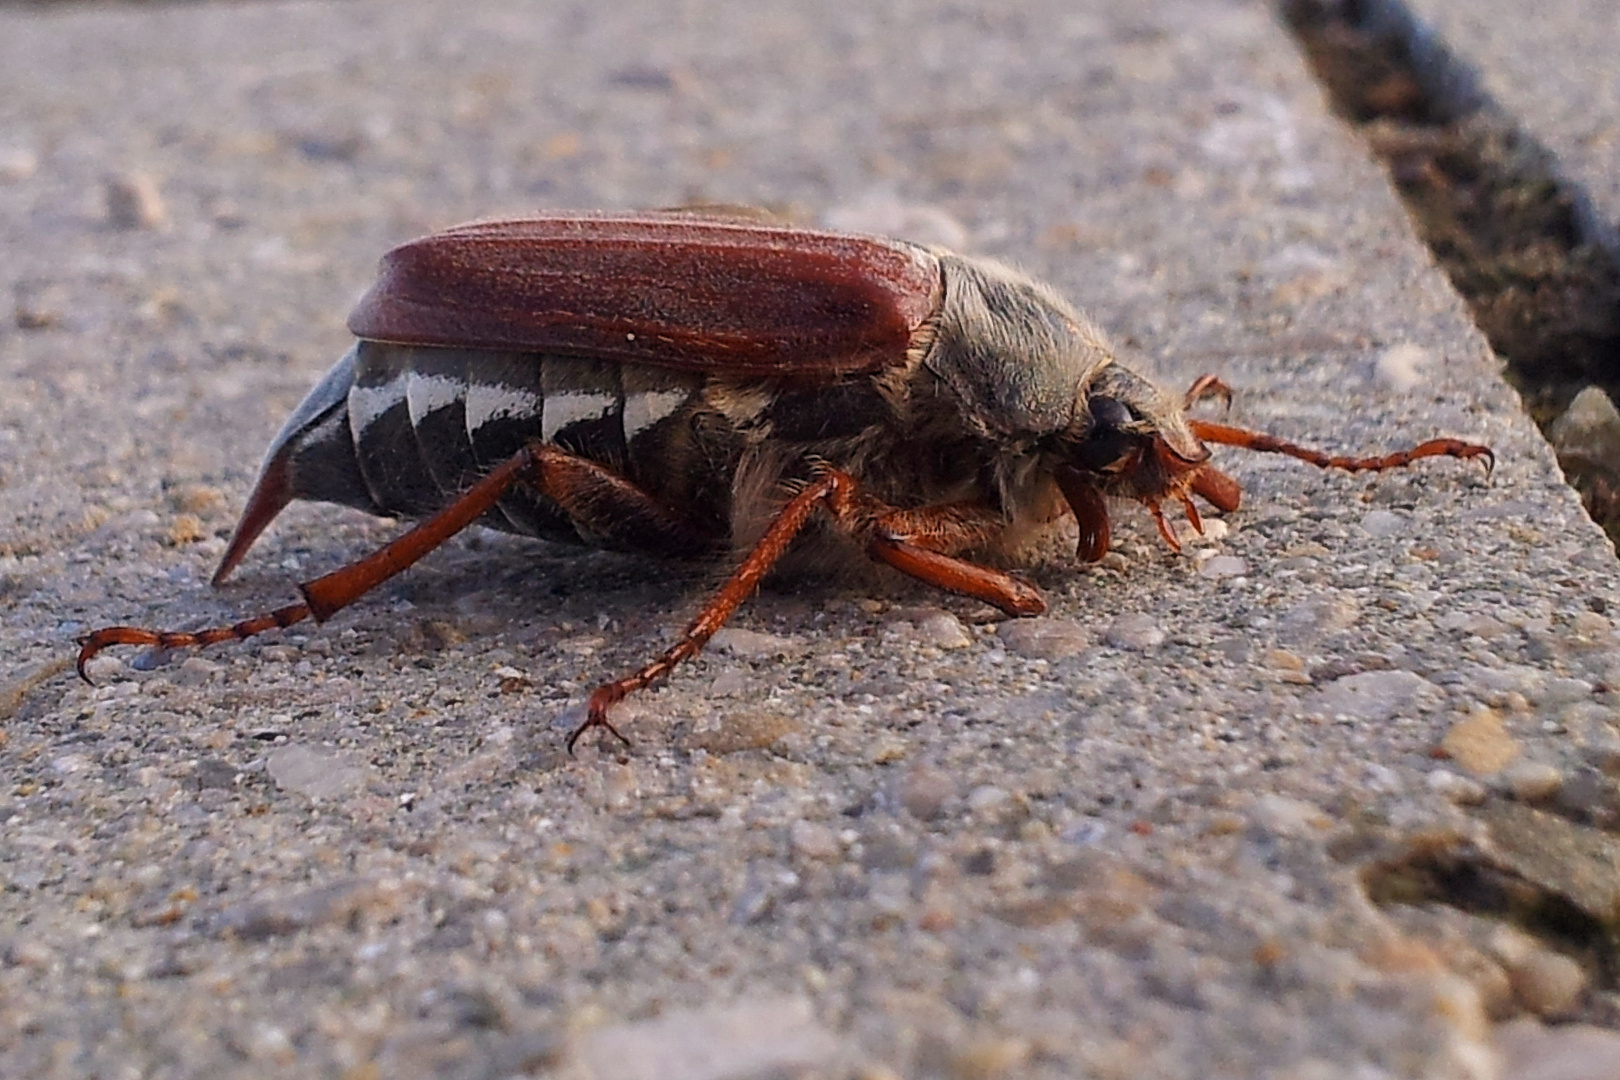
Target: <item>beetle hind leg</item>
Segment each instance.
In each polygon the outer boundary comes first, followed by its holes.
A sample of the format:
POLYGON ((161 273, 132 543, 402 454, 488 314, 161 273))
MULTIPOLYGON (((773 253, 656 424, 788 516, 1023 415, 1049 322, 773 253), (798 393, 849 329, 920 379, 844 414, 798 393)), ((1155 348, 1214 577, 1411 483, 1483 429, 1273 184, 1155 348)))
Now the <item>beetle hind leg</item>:
MULTIPOLYGON (((507 459, 446 507, 372 554, 299 586, 305 601, 233 624, 199 631, 162 631, 126 626, 103 627, 79 638, 78 672, 85 678, 85 665, 100 651, 114 645, 152 645, 165 648, 201 647, 232 640, 241 640, 311 618, 321 623, 383 582, 400 573, 487 513, 518 481, 526 482, 557 502, 583 528, 596 529, 609 541, 673 556, 696 554, 705 543, 700 535, 644 491, 604 467, 550 445, 533 444, 507 459)), ((261 528, 285 502, 278 488, 260 483, 243 520, 261 528)), ((243 552, 258 530, 238 530, 243 552)))

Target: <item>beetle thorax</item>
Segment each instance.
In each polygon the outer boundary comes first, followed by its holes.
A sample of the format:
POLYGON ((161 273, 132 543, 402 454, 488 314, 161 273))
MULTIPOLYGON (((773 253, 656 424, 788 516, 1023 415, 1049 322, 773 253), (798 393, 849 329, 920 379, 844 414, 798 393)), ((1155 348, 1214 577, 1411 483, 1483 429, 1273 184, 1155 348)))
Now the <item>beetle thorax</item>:
POLYGON ((933 342, 923 363, 955 394, 967 423, 996 438, 1040 437, 1070 428, 1082 408, 1086 385, 1113 357, 1101 332, 1053 290, 1001 264, 938 251, 945 291, 933 328, 933 342))

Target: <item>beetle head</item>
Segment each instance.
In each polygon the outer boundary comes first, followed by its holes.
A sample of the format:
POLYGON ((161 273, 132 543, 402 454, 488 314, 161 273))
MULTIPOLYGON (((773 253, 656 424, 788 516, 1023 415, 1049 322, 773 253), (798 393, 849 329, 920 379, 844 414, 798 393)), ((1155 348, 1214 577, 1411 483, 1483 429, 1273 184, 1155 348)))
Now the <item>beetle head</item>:
POLYGON ((1179 551, 1179 544, 1161 512, 1162 501, 1179 500, 1195 529, 1201 530, 1201 521, 1189 494, 1196 493, 1223 510, 1235 510, 1240 495, 1236 483, 1209 464, 1210 452, 1189 428, 1182 404, 1117 362, 1102 368, 1087 386, 1074 422, 1053 441, 1056 460, 1052 472, 1080 525, 1079 556, 1091 562, 1101 558, 1107 551, 1110 533, 1106 497, 1125 497, 1141 502, 1150 509, 1167 544, 1179 551))

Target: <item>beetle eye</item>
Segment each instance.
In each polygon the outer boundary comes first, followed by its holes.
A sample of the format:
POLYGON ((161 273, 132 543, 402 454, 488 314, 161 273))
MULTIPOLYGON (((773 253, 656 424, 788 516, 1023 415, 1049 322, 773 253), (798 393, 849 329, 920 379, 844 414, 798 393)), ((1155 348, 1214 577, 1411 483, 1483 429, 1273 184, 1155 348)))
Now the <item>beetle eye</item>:
POLYGON ((1137 437, 1121 428, 1133 421, 1133 415, 1126 405, 1114 398, 1099 396, 1089 400, 1088 405, 1093 424, 1085 438, 1074 447, 1070 460, 1079 467, 1094 472, 1114 472, 1123 467, 1135 447, 1137 437))
POLYGON ((1096 428, 1120 428, 1132 421, 1132 414, 1126 405, 1114 398, 1099 396, 1093 398, 1088 402, 1089 410, 1096 428))

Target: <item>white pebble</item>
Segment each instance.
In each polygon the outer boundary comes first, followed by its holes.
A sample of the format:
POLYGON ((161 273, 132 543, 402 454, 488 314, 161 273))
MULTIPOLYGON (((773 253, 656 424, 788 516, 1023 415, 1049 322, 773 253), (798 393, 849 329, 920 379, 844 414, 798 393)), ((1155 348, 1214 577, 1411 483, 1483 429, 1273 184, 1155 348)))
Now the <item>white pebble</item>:
POLYGON ((1417 674, 1408 671, 1390 670, 1365 672, 1348 675, 1332 681, 1316 697, 1315 710, 1332 718, 1353 721, 1382 722, 1398 715, 1412 716, 1438 695, 1438 688, 1417 674))
POLYGON ((1500 780, 1517 800, 1527 802, 1537 802, 1552 797, 1562 788, 1564 781, 1563 773, 1556 767, 1546 763, 1530 761, 1520 761, 1508 766, 1501 774, 1500 780))
POLYGON ((828 826, 800 819, 790 827, 789 834, 790 845, 796 854, 808 859, 832 859, 840 854, 841 848, 837 835, 828 826))
POLYGON ((293 743, 275 749, 266 759, 266 769, 279 788, 317 800, 334 798, 357 791, 364 786, 367 777, 365 766, 350 755, 325 748, 318 748, 302 744, 293 743))
POLYGON ((919 643, 946 650, 954 650, 968 647, 972 642, 972 638, 958 618, 950 613, 941 611, 928 616, 916 624, 916 638, 919 643))
POLYGON ((1564 954, 1538 947, 1528 953, 1519 964, 1509 969, 1509 978, 1515 995, 1527 1011, 1539 1016, 1553 1016, 1564 1013, 1574 1005, 1586 987, 1586 973, 1579 963, 1564 954))
POLYGON ((1215 578, 1238 577, 1248 573, 1248 562, 1241 557, 1229 555, 1216 555, 1206 560, 1199 569, 1200 576, 1215 578))
POLYGON ((1009 801, 1012 797, 1005 789, 992 785, 982 785, 977 787, 968 795, 967 802, 970 811, 981 814, 993 811, 1009 801))
POLYGON ((1388 510, 1374 509, 1363 515, 1360 522, 1361 528, 1371 536, 1380 538, 1397 537, 1407 532, 1407 520, 1404 516, 1388 510))
POLYGON ((1425 380, 1423 369, 1431 365, 1434 358, 1429 349, 1410 343, 1402 343, 1387 348, 1378 358, 1375 364, 1375 373, 1379 382, 1390 389, 1399 393, 1409 392, 1422 384, 1425 380))
POLYGON ((1436 769, 1427 774, 1426 783, 1431 791, 1450 802, 1459 805, 1477 805, 1483 802, 1487 794, 1485 787, 1477 781, 1446 769, 1436 769))
POLYGON ((1127 614, 1115 619, 1105 632, 1104 639, 1107 644, 1117 648, 1132 650, 1145 650, 1157 647, 1166 640, 1166 633, 1150 616, 1143 614, 1127 614))
POLYGON ((792 639, 776 635, 732 627, 726 627, 715 633, 710 643, 712 649, 744 659, 767 659, 791 654, 799 648, 792 639))

